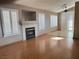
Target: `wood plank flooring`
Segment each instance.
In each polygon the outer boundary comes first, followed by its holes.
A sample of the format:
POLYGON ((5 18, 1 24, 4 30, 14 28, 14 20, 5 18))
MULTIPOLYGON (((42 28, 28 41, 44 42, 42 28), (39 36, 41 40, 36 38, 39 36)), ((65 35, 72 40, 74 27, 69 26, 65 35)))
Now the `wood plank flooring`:
POLYGON ((54 36, 50 35, 44 35, 37 38, 35 38, 25 41, 21 41, 7 46, 1 47, 0 48, 0 59, 79 59, 79 40, 74 40, 71 38, 65 38, 62 40, 55 40, 49 39, 54 36))

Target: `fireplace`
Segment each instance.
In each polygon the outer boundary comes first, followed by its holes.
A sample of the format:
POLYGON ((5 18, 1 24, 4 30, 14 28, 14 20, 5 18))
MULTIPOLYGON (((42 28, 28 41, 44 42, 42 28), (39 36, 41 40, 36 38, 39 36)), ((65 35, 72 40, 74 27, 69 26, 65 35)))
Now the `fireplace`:
POLYGON ((28 39, 35 38, 35 27, 31 27, 29 28, 25 28, 26 36, 27 41, 28 39))

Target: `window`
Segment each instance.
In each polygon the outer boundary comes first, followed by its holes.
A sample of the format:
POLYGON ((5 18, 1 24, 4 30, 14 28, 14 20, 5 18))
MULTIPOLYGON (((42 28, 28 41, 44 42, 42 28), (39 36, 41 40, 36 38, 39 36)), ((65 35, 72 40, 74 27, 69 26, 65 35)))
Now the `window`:
POLYGON ((39 13, 39 22, 38 20, 39 24, 39 30, 44 30, 45 28, 45 14, 39 13))
POLYGON ((57 27, 58 19, 57 21, 57 16, 55 15, 51 15, 50 18, 50 26, 51 28, 56 27, 57 27))
POLYGON ((12 30, 13 34, 17 34, 18 32, 18 11, 14 10, 11 10, 11 14, 12 26, 12 30))
POLYGON ((3 29, 4 37, 10 36, 13 35, 18 34, 18 15, 17 10, 11 9, 1 9, 1 16, 3 29))
POLYGON ((69 22, 67 24, 68 30, 73 30, 73 16, 71 15, 69 15, 69 18, 67 22, 69 22))
POLYGON ((7 10, 2 10, 1 13, 2 11, 2 15, 3 27, 3 31, 6 37, 7 36, 11 35, 11 25, 10 16, 10 12, 7 10))

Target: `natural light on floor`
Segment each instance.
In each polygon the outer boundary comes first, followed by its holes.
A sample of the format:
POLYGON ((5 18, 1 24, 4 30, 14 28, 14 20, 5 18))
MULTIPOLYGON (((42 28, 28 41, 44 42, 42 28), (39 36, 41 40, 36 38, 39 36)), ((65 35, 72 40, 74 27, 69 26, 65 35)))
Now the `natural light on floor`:
POLYGON ((57 40, 61 40, 65 38, 61 37, 53 37, 50 39, 57 40))

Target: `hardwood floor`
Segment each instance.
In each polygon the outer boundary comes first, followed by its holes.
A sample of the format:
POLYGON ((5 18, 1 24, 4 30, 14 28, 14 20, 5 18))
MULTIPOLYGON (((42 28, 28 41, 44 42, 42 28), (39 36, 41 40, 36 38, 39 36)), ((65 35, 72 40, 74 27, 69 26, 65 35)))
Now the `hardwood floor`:
POLYGON ((35 38, 25 41, 23 41, 13 44, 3 47, 0 48, 0 59, 79 59, 79 40, 74 40, 73 42, 73 39, 69 37, 64 37, 64 39, 62 40, 55 40, 49 39, 54 36, 51 35, 44 35, 37 38, 35 38))

